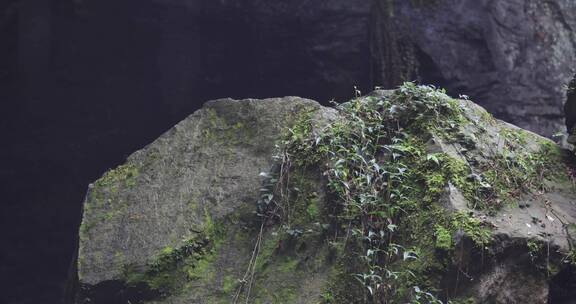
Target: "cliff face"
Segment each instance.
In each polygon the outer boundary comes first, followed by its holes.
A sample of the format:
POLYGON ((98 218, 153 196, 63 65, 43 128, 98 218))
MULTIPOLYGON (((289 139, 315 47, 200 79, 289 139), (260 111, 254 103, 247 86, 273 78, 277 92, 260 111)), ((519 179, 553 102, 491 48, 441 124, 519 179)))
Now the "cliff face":
POLYGON ((383 303, 387 301, 410 301, 468 303, 560 303, 574 296, 568 287, 574 275, 569 265, 574 262, 571 231, 576 215, 570 156, 547 139, 498 120, 470 101, 452 99, 436 90, 407 83, 395 91, 377 91, 334 108, 322 107, 313 101, 292 97, 262 100, 218 100, 209 103, 142 150, 132 154, 124 165, 110 171, 90 186, 84 205, 78 260, 79 291, 76 303, 277 303, 383 303))
POLYGON ((258 71, 263 75, 275 75, 280 66, 276 59, 302 63, 307 69, 299 74, 294 66, 281 69, 291 82, 290 86, 313 91, 314 85, 328 89, 334 97, 347 96, 345 88, 354 85, 371 89, 375 86, 393 88, 405 81, 418 80, 447 88, 449 92, 471 96, 499 118, 546 136, 564 129, 562 105, 566 99, 566 87, 575 74, 576 63, 576 4, 571 0, 537 1, 442 0, 430 1, 338 1, 324 2, 292 1, 288 4, 254 0, 250 1, 230 1, 207 5, 206 15, 219 15, 223 11, 241 13, 255 43, 266 47, 253 52, 258 55, 258 71), (291 49, 288 55, 282 53, 287 49, 291 49))
MULTIPOLYGON (((566 98, 566 87, 575 74, 576 63, 576 6, 571 0, 535 1, 446 0, 424 1, 315 1, 295 0, 285 3, 255 0, 245 1, 167 1, 157 0, 144 5, 127 2, 122 4, 88 0, 77 6, 81 30, 99 35, 104 31, 118 31, 106 38, 134 54, 133 46, 139 44, 157 59, 151 71, 160 75, 156 81, 163 88, 157 93, 172 111, 194 110, 189 103, 191 97, 202 100, 214 97, 212 91, 226 88, 231 96, 263 96, 298 95, 325 101, 334 98, 345 100, 351 96, 352 86, 371 91, 376 85, 390 90, 405 81, 419 80, 444 87, 454 95, 465 94, 476 100, 499 118, 546 136, 564 129, 562 107, 566 98), (110 20, 106 28, 99 23, 110 10, 118 11, 118 18, 110 20), (123 32, 124 28, 135 33, 145 30, 149 35, 133 35, 123 32), (122 44, 126 39, 133 40, 128 44, 122 44)), ((91 49, 113 53, 114 49, 81 36, 77 44, 86 46, 79 56, 91 56, 91 49)), ((119 57, 127 65, 135 58, 143 62, 145 58, 119 57)), ((99 71, 100 66, 90 67, 99 71)))
POLYGON ((450 90, 471 96, 489 111, 498 117, 522 127, 547 136, 563 128, 563 104, 566 98, 566 87, 574 75, 576 50, 576 38, 574 30, 576 26, 576 3, 568 0, 543 1, 476 1, 472 0, 460 1, 400 1, 395 9, 398 25, 414 42, 416 46, 429 61, 422 73, 436 72, 431 77, 450 90))

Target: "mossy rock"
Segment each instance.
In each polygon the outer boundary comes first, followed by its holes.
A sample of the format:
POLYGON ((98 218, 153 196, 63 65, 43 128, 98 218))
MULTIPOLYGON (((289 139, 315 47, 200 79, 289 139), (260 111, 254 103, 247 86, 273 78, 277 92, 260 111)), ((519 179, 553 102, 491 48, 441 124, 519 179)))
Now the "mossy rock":
POLYGON ((290 126, 302 116, 310 117, 320 126, 336 116, 334 110, 323 108, 314 101, 293 97, 275 99, 238 101, 227 99, 208 102, 203 108, 181 122, 145 148, 132 154, 124 165, 110 171, 88 188, 80 233, 78 272, 81 288, 78 303, 138 303, 144 301, 178 303, 177 295, 187 298, 186 303, 228 302, 247 265, 256 235, 258 218, 255 214, 262 180, 260 173, 269 171, 273 164, 276 145, 290 126))
POLYGON ((493 118, 484 109, 467 100, 452 99, 437 89, 408 83, 394 91, 377 91, 331 109, 315 102, 293 97, 263 100, 220 100, 211 102, 145 148, 130 156, 126 164, 109 172, 91 186, 85 201, 78 264, 81 287, 77 303, 246 303, 400 303, 418 301, 422 303, 521 303, 548 299, 548 283, 574 259, 570 234, 576 216, 575 197, 568 154, 549 140, 493 118), (372 284, 382 275, 389 275, 391 284, 372 284), (371 248, 376 239, 391 236, 395 239, 371 248), (391 258, 383 259, 383 248, 391 258))

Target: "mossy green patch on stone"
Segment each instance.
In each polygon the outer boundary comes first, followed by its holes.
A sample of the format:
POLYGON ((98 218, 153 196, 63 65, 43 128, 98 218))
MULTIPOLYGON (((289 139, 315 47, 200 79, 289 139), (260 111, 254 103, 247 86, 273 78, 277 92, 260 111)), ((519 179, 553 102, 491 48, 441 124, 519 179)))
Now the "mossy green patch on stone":
POLYGON ((131 265, 124 265, 124 280, 128 286, 135 286, 143 284, 165 296, 181 293, 188 283, 197 280, 201 280, 205 281, 214 279, 213 263, 215 255, 219 250, 224 233, 223 229, 223 225, 214 223, 214 222, 206 210, 205 218, 202 231, 191 237, 183 241, 178 247, 166 246, 160 250, 155 258, 148 263, 145 269, 136 268, 131 265))
POLYGON ((122 185, 130 187, 135 185, 135 180, 139 174, 139 169, 137 165, 131 163, 127 163, 119 166, 118 167, 107 172, 99 179, 94 183, 95 187, 97 188, 112 187, 111 190, 113 192, 118 189, 119 186, 122 185))
POLYGON ((435 232, 434 234, 436 238, 436 240, 435 244, 436 248, 444 250, 450 250, 452 247, 452 239, 451 232, 442 226, 438 225, 435 228, 435 232))
POLYGON ((230 294, 232 292, 236 289, 238 283, 239 283, 237 279, 232 276, 228 275, 224 277, 222 281, 222 292, 226 294, 230 294))
POLYGON ((491 234, 490 230, 483 226, 481 222, 477 219, 473 217, 469 214, 462 212, 457 212, 452 215, 451 220, 451 224, 453 229, 462 231, 475 243, 479 246, 487 245, 491 240, 491 234))
POLYGON ((211 108, 205 109, 206 121, 206 125, 202 132, 202 138, 205 143, 217 144, 227 146, 234 146, 247 141, 255 137, 258 131, 258 126, 254 125, 252 121, 242 121, 230 122, 219 114, 215 109, 211 108))

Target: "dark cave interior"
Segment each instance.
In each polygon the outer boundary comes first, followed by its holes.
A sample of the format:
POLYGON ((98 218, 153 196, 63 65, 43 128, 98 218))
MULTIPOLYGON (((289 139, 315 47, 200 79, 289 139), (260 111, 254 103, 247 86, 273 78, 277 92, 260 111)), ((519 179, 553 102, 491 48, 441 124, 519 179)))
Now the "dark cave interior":
MULTIPOLYGON (((153 1, 93 1, 80 7, 72 1, 31 1, 5 4, 7 14, 0 24, 0 69, 1 129, 4 149, 0 150, 3 167, 0 171, 0 187, 3 194, 0 216, 2 246, 0 250, 0 303, 57 303, 61 301, 72 262, 81 215, 81 204, 88 185, 107 170, 120 164, 132 152, 142 147, 198 108, 207 100, 223 97, 239 98, 296 95, 327 101, 333 98, 344 100, 351 95, 353 85, 368 86, 365 79, 350 79, 349 83, 315 81, 314 77, 303 77, 314 64, 302 53, 303 29, 296 20, 283 20, 264 29, 257 24, 246 22, 249 16, 223 11, 204 19, 208 6, 202 9, 177 6, 159 6, 153 1)), ((335 58, 351 64, 363 63, 357 58, 335 58)))

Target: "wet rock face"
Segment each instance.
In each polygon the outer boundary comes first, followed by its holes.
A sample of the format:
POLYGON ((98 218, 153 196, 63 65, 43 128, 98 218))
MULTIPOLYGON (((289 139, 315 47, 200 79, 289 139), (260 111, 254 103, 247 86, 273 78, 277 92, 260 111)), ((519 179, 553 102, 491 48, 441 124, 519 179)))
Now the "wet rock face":
POLYGON ((413 40, 416 46, 429 61, 422 74, 427 82, 439 83, 455 93, 468 95, 498 117, 522 127, 546 136, 563 129, 562 110, 567 85, 573 76, 576 65, 576 3, 570 0, 538 1, 534 0, 512 1, 467 0, 463 1, 442 0, 432 1, 399 1, 396 11, 398 22, 413 40), (425 75, 436 70, 429 80, 425 75))

